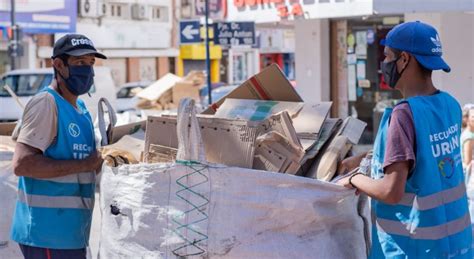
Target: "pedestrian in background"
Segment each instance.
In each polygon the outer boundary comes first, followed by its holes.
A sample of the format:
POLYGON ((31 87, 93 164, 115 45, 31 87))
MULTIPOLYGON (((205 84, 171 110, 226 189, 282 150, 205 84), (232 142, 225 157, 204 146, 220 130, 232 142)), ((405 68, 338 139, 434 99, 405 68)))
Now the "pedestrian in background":
MULTIPOLYGON (((381 66, 384 77, 389 86, 400 91, 405 99, 393 108, 385 110, 375 142, 372 163, 371 177, 359 173, 341 179, 338 183, 349 188, 354 188, 372 198, 372 210, 374 215, 371 258, 472 258, 471 243, 472 238, 471 225, 462 166, 460 141, 462 112, 459 103, 449 94, 439 90, 432 84, 432 70, 443 70, 448 73, 451 69, 442 58, 442 45, 436 29, 429 25, 421 22, 406 22, 395 27, 389 32, 385 41, 385 59, 381 66)), ((339 171, 349 171, 358 166, 364 156, 357 156, 342 161, 339 171)))
POLYGON ((461 135, 461 143, 462 149, 463 165, 467 173, 471 169, 473 165, 474 155, 474 105, 470 104, 464 106, 463 113, 463 120, 465 123, 465 127, 461 135))

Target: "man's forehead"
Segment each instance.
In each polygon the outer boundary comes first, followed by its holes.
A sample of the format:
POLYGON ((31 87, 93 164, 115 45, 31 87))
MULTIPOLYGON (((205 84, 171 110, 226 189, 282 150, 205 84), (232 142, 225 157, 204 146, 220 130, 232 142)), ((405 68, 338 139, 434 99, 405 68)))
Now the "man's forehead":
POLYGON ((88 59, 95 59, 95 55, 93 54, 85 54, 87 55, 75 56, 70 56, 71 60, 75 60, 88 59))

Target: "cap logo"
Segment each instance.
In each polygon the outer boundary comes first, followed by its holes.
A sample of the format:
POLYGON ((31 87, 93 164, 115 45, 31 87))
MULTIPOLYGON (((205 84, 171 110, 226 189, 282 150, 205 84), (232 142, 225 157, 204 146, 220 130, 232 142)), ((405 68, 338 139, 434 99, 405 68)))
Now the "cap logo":
POLYGON ((430 37, 431 40, 436 47, 434 48, 432 48, 432 53, 442 53, 442 47, 440 39, 438 34, 436 34, 436 38, 430 37))
POLYGON ((92 41, 88 39, 73 39, 71 40, 71 44, 72 46, 85 45, 89 45, 93 47, 94 47, 92 41))

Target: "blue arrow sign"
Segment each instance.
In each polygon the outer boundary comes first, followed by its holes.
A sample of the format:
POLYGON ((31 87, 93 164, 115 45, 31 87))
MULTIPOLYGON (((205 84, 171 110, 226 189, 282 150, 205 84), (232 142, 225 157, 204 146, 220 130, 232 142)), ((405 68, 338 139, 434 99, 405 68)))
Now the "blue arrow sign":
POLYGON ((180 43, 183 44, 188 44, 197 43, 201 42, 200 31, 200 21, 198 20, 190 20, 186 21, 180 21, 180 43))

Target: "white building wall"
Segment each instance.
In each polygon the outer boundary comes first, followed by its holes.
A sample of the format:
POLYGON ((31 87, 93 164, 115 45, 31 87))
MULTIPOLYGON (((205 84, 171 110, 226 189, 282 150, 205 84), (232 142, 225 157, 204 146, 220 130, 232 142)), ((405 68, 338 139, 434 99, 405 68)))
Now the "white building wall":
POLYGON ((297 89, 299 93, 306 102, 313 102, 330 101, 330 51, 329 44, 330 40, 329 27, 329 21, 326 19, 314 19, 312 20, 299 20, 295 21, 296 52, 295 52, 297 89))
POLYGON ((414 21, 419 20, 430 24, 437 28, 443 45, 443 57, 452 69, 450 73, 439 71, 434 72, 433 79, 435 86, 450 93, 463 105, 467 103, 474 103, 474 13, 464 12, 457 12, 453 13, 427 13, 405 14, 405 21, 414 21))

